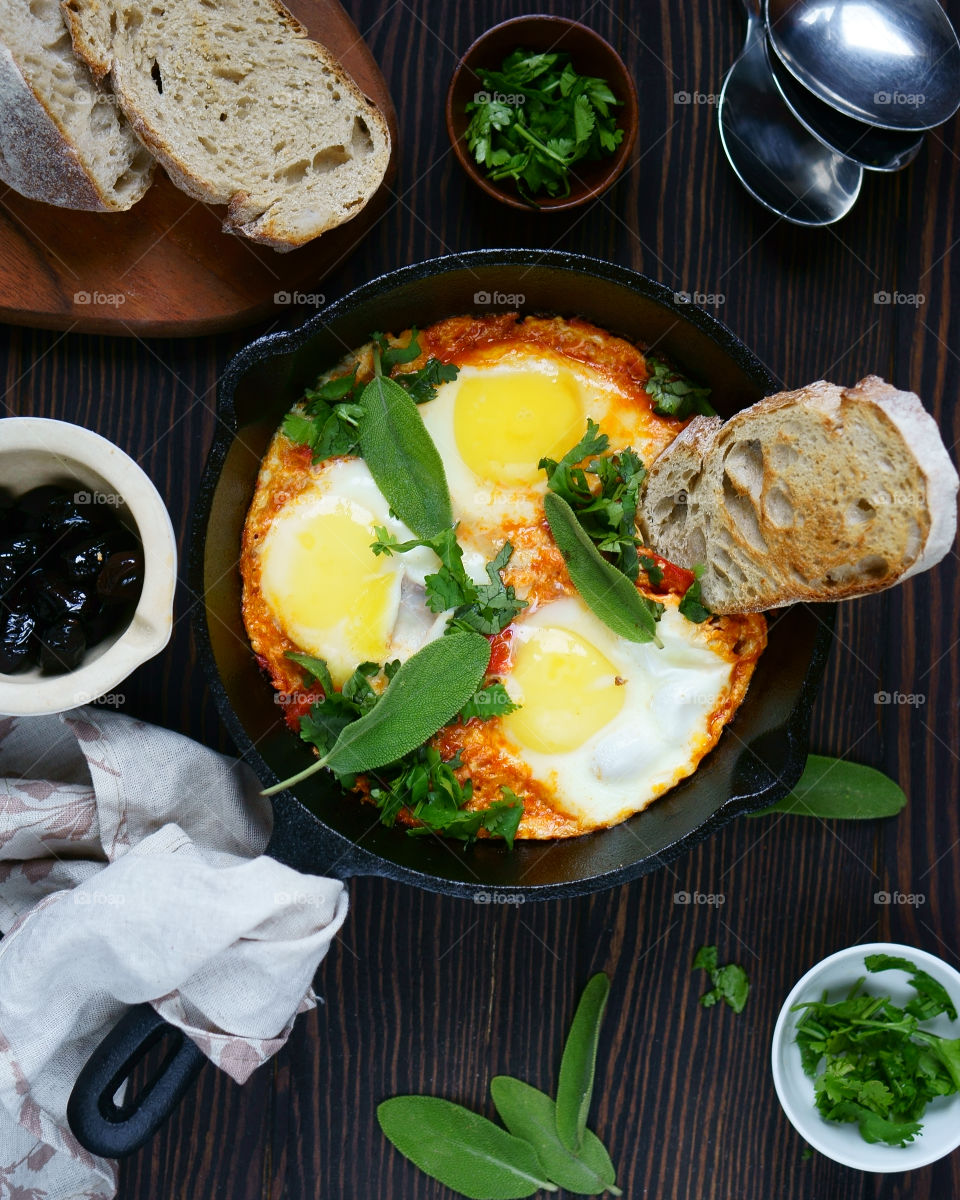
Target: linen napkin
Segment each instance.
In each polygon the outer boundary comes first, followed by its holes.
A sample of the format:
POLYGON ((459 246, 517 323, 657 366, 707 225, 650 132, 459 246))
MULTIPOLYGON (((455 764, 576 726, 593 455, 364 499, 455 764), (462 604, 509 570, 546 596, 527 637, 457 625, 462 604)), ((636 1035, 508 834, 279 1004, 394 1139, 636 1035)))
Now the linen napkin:
POLYGON ((70 1133, 65 1114, 69 1092, 90 1053, 128 1006, 148 1000, 165 1019, 181 1028, 215 1064, 240 1083, 285 1043, 296 1015, 316 1005, 310 981, 347 913, 347 892, 338 880, 301 874, 263 855, 271 827, 271 809, 250 769, 178 734, 102 709, 84 708, 60 716, 31 718, 0 717, 0 842, 0 1060, 0 1196, 14 1200, 106 1200, 116 1193, 117 1163, 87 1153, 70 1133))

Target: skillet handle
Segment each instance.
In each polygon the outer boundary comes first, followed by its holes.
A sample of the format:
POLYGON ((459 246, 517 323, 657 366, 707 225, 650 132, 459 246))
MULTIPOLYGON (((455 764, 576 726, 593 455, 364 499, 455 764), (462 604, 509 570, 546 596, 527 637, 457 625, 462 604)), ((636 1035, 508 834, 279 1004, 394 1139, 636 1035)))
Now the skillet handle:
POLYGON ((147 1003, 130 1008, 104 1038, 81 1070, 68 1101, 67 1118, 73 1134, 84 1148, 97 1155, 116 1158, 131 1154, 149 1140, 180 1103, 206 1059, 194 1043, 180 1030, 169 1024, 147 1003), (113 1096, 149 1050, 167 1036, 173 1044, 163 1061, 140 1092, 117 1105, 113 1096))

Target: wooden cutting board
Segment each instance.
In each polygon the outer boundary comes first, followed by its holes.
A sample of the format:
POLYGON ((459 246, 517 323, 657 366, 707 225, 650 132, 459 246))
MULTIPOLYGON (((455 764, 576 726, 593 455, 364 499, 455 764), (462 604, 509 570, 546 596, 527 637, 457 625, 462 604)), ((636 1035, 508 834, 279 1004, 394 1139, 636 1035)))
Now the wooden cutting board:
POLYGON ((379 106, 389 124, 394 149, 383 186, 356 218, 285 255, 220 230, 225 208, 196 201, 174 187, 158 167, 153 186, 139 203, 125 213, 75 212, 29 200, 0 184, 0 321, 48 328, 147 336, 188 336, 240 326, 286 311, 296 293, 316 296, 323 276, 348 256, 385 209, 396 167, 397 124, 387 85, 373 57, 344 8, 335 0, 286 0, 292 13, 337 57, 365 94, 379 106))

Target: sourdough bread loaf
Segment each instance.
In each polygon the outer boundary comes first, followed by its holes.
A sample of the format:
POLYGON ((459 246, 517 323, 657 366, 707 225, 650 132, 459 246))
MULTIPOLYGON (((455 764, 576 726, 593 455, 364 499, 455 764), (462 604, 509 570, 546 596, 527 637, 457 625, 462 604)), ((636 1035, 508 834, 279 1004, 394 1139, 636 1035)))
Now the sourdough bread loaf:
POLYGON ((108 78, 129 123, 179 187, 197 199, 229 206, 223 228, 284 251, 299 246, 357 215, 380 187, 390 158, 390 135, 382 114, 323 47, 316 43, 282 5, 272 0, 172 0, 162 5, 111 0, 65 0, 62 6, 76 52, 98 79, 108 78))

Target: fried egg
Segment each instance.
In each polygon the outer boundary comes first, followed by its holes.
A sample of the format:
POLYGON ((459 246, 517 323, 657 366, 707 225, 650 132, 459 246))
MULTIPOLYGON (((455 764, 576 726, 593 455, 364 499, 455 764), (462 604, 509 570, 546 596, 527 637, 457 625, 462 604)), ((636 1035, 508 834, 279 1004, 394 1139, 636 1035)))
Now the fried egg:
MULTIPOLYGON (((422 418, 444 462, 455 520, 460 522, 462 543, 492 556, 508 529, 530 525, 542 517, 542 498, 548 488, 546 474, 538 465, 542 458, 558 460, 584 435, 589 418, 609 437, 609 451, 632 447, 648 462, 674 437, 673 424, 653 415, 639 380, 630 376, 611 352, 606 363, 581 360, 545 343, 521 336, 451 349, 451 330, 433 328, 429 353, 448 354, 459 368, 457 378, 440 386, 434 399, 421 407, 422 418)), ((610 338, 611 348, 620 340, 610 338)))
POLYGON ((443 631, 443 617, 431 613, 424 603, 424 578, 440 566, 434 552, 422 547, 401 555, 376 555, 371 548, 382 526, 401 541, 412 539, 412 532, 394 516, 362 459, 336 459, 325 465, 291 501, 285 499, 258 546, 259 594, 269 614, 291 646, 326 660, 334 683, 340 688, 359 663, 405 659, 443 631))
POLYGON ((662 644, 631 642, 614 634, 574 595, 545 606, 514 624, 510 666, 502 678, 508 694, 520 707, 500 720, 504 749, 550 787, 556 806, 583 828, 611 824, 636 811, 638 794, 653 800, 691 772, 710 744, 709 718, 729 689, 733 665, 701 630, 668 605, 657 627, 662 644))
MULTIPOLYGON (((454 760, 461 783, 472 782, 471 808, 487 807, 509 787, 524 803, 518 838, 565 838, 615 824, 642 809, 696 770, 742 702, 767 634, 762 615, 713 617, 697 625, 679 613, 680 598, 694 576, 663 562, 664 579, 654 590, 641 575, 642 590, 664 605, 656 643, 633 643, 610 630, 578 596, 544 516, 545 472, 538 467, 541 458, 559 459, 581 438, 592 419, 609 438, 608 453, 631 447, 648 463, 676 437, 684 422, 656 414, 643 387, 649 372, 638 348, 580 320, 454 317, 419 332, 420 358, 399 368, 413 371, 432 358, 457 365, 458 375, 418 408, 443 461, 468 576, 486 583, 485 565, 508 540, 514 552, 502 575, 527 605, 493 641, 487 681, 500 680, 517 709, 500 717, 451 721, 430 740, 445 760, 454 760)), ((338 689, 360 663, 404 659, 444 632, 450 613, 432 613, 426 603, 425 581, 441 564, 428 547, 389 556, 372 552, 380 526, 402 542, 414 536, 393 514, 363 460, 346 456, 313 463, 310 448, 294 444, 279 430, 264 458, 245 525, 241 564, 244 619, 253 649, 284 700, 288 721, 294 729, 317 695, 288 653, 299 650, 325 659, 338 689)), ((337 366, 332 374, 372 372, 371 350, 365 346, 337 366)))

